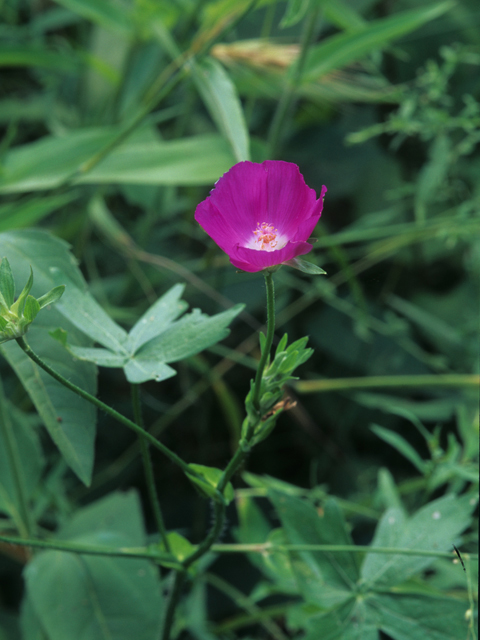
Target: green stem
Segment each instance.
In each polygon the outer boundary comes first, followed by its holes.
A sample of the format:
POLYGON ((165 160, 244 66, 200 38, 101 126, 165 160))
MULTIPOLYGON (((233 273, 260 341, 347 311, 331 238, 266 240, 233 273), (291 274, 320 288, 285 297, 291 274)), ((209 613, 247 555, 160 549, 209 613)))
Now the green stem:
POLYGON ((162 640, 169 640, 170 633, 174 618, 174 614, 180 598, 182 589, 187 573, 187 569, 198 559, 208 552, 219 536, 224 526, 226 506, 224 502, 215 502, 214 524, 212 528, 205 539, 192 554, 185 559, 182 563, 183 570, 177 571, 174 585, 167 608, 162 636, 162 640))
MULTIPOLYGON (((267 333, 265 343, 256 373, 253 403, 259 415, 249 425, 248 432, 224 471, 217 485, 217 490, 222 497, 230 479, 240 467, 250 451, 250 441, 254 433, 256 426, 261 419, 260 410, 260 400, 262 377, 273 342, 275 327, 275 305, 273 276, 271 272, 265 271, 265 277, 267 300, 267 333)), ((182 565, 184 570, 176 573, 174 586, 167 609, 162 637, 162 640, 169 640, 175 612, 186 576, 188 567, 210 550, 212 546, 221 534, 225 520, 226 505, 223 499, 214 502, 214 525, 204 540, 190 556, 183 560, 182 565)))
POLYGON ((247 596, 228 582, 215 574, 206 573, 204 578, 208 583, 231 599, 238 607, 243 609, 251 616, 252 620, 258 620, 270 636, 276 640, 288 640, 287 636, 283 633, 281 629, 272 618, 262 616, 262 609, 254 602, 252 598, 247 596))
MULTIPOLYGON (((35 363, 61 384, 98 408, 104 411, 119 422, 144 438, 144 440, 159 450, 182 469, 189 476, 193 476, 206 483, 203 477, 192 470, 189 465, 167 447, 157 440, 148 432, 132 421, 98 399, 65 378, 42 360, 30 347, 24 338, 20 337, 15 340, 28 357, 35 363)), ((207 486, 211 491, 211 485, 207 486)))
POLYGON ((294 383, 294 389, 299 393, 310 393, 327 392, 337 390, 347 390, 365 388, 418 387, 470 387, 478 389, 480 382, 480 375, 476 374, 426 374, 422 375, 370 376, 355 378, 324 379, 314 380, 305 380, 294 383))
MULTIPOLYGON (((303 551, 333 553, 369 553, 384 555, 396 555, 443 558, 454 560, 456 556, 450 551, 441 551, 426 549, 387 547, 373 547, 366 545, 293 544, 277 545, 268 543, 234 544, 214 544, 209 547, 215 553, 254 553, 265 554, 299 552, 303 551)), ((100 555, 114 557, 149 559, 160 563, 165 562, 171 563, 173 559, 171 555, 158 551, 156 547, 111 547, 54 540, 28 539, 16 536, 7 536, 0 533, 0 542, 15 545, 42 549, 56 550, 85 555, 100 555)), ((478 553, 462 552, 462 559, 466 562, 476 562, 478 558, 478 553)))
POLYGON ((7 411, 2 385, 0 380, 0 431, 3 435, 7 455, 9 460, 19 508, 19 517, 17 523, 21 536, 26 538, 31 537, 34 527, 30 515, 23 471, 22 463, 10 416, 7 411))
POLYGON ((182 590, 187 574, 187 570, 178 570, 175 575, 174 582, 165 617, 161 640, 169 640, 171 630, 174 620, 175 611, 181 596, 182 590))
POLYGON ((260 410, 260 403, 261 385, 263 374, 267 360, 269 356, 273 340, 275 328, 275 303, 274 290, 273 273, 266 271, 264 275, 265 279, 267 300, 267 332, 265 344, 257 370, 255 380, 255 387, 253 399, 253 403, 256 409, 260 410))
MULTIPOLYGON (((171 552, 170 546, 155 484, 152 464, 148 444, 144 436, 139 434, 138 436, 144 468, 148 494, 155 519, 159 535, 166 551, 171 552)), ((139 385, 135 384, 131 384, 132 403, 135 422, 144 429, 141 407, 139 385)))

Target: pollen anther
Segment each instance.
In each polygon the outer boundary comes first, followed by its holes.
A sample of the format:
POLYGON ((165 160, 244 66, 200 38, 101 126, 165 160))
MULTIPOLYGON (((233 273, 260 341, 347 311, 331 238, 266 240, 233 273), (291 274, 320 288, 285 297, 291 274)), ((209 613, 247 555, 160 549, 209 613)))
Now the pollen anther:
POLYGON ((257 223, 257 228, 253 232, 256 237, 255 239, 256 247, 261 250, 270 251, 274 250, 277 246, 277 237, 278 231, 273 225, 269 223, 264 222, 262 223, 257 223))

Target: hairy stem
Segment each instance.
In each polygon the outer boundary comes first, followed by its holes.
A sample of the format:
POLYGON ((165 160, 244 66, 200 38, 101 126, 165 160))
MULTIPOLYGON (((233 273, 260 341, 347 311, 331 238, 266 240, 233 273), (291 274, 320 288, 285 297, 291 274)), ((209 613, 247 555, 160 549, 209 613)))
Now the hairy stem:
POLYGON ((260 403, 261 385, 263 374, 267 360, 269 356, 273 340, 275 328, 275 304, 274 289, 273 274, 265 270, 265 280, 267 300, 267 332, 265 344, 257 370, 255 380, 255 387, 253 399, 253 403, 256 409, 260 410, 260 403))

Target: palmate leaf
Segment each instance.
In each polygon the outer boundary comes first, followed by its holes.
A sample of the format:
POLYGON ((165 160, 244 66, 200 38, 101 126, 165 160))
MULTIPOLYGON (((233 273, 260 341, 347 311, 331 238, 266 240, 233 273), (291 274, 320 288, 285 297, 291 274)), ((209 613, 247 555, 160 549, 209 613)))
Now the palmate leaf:
POLYGON ((161 333, 188 308, 188 304, 180 298, 186 286, 177 284, 152 305, 136 323, 129 333, 128 341, 130 350, 134 352, 161 333))
MULTIPOLYGON (((298 551, 289 554, 292 567, 298 586, 306 601, 315 603, 324 608, 330 608, 349 599, 359 577, 358 557, 351 553, 331 553, 311 551, 298 551)), ((290 495, 269 489, 268 495, 280 518, 289 544, 352 544, 343 516, 335 500, 331 499, 326 504, 321 518, 312 504, 290 495)))
POLYGON ((432 597, 417 594, 413 595, 395 594, 376 594, 366 599, 360 598, 352 599, 338 607, 327 612, 312 616, 305 622, 308 630, 302 640, 378 640, 380 629, 394 640, 466 640, 468 631, 465 615, 468 604, 452 598, 432 597))
POLYGON ((102 348, 85 348, 68 343, 64 334, 57 332, 50 334, 65 346, 78 359, 92 362, 100 366, 115 368, 123 368, 128 381, 136 384, 151 380, 161 381, 174 376, 177 372, 168 364, 179 361, 197 353, 225 338, 229 334, 228 326, 242 309, 244 305, 237 305, 226 311, 210 317, 202 313, 197 309, 177 320, 187 307, 187 303, 180 299, 185 285, 175 285, 149 308, 128 334, 112 320, 90 296, 86 298, 77 291, 66 302, 62 297, 62 301, 58 306, 77 327, 100 344, 102 348))
MULTIPOLYGON (((461 534, 471 521, 471 514, 477 502, 472 495, 455 496, 448 495, 425 505, 408 519, 401 509, 389 509, 381 519, 372 542, 372 547, 394 547, 410 549, 447 551, 452 549, 452 542, 461 534)), ((371 553, 366 556, 361 572, 362 578, 370 585, 386 587, 398 584, 424 569, 434 562, 435 558, 422 556, 390 555, 371 553)))
MULTIPOLYGON (((299 591, 305 600, 289 617, 297 630, 301 628, 305 630, 304 640, 377 640, 381 630, 394 640, 462 640, 466 637, 468 624, 464 616, 470 604, 451 597, 446 598, 431 590, 420 591, 422 584, 417 582, 410 584, 407 580, 434 562, 436 558, 403 554, 367 553, 360 572, 357 567, 355 552, 338 552, 289 550, 288 554, 299 591)), ((436 550, 441 551, 452 549, 452 544, 469 524, 477 498, 471 494, 459 497, 450 495, 431 502, 409 517, 400 509, 389 509, 381 520, 371 547, 396 547, 400 549, 436 550)), ((285 539, 281 545, 299 545, 352 544, 339 510, 334 500, 328 500, 320 514, 309 502, 281 489, 277 481, 270 479, 266 487, 278 485, 278 490, 268 489, 268 495, 282 523, 285 539)), ((272 572, 270 576, 280 588, 282 581, 272 572)))

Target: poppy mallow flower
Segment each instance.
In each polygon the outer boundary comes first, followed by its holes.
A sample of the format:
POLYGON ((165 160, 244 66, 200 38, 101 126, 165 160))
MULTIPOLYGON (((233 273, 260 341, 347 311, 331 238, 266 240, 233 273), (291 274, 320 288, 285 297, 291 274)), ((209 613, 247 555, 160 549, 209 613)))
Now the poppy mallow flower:
POLYGON ((288 162, 267 160, 260 164, 247 161, 236 164, 218 180, 209 196, 197 206, 194 218, 227 255, 234 266, 243 271, 256 272, 289 262, 293 265, 296 258, 311 251, 312 245, 307 241, 321 216, 324 196, 327 190, 324 185, 318 200, 314 189, 307 187, 297 165, 288 162))

